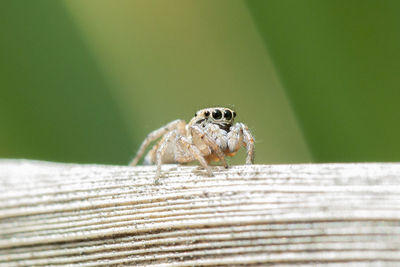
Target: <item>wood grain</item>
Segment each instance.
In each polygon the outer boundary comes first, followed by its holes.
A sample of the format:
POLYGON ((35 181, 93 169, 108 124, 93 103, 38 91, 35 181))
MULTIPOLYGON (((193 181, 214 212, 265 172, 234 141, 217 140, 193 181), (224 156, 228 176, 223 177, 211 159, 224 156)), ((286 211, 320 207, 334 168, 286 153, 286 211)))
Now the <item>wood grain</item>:
POLYGON ((269 165, 233 166, 228 169, 213 166, 216 176, 207 178, 203 169, 191 166, 164 165, 160 184, 154 185, 155 168, 151 166, 126 167, 120 166, 66 164, 20 160, 0 160, 0 266, 80 265, 85 266, 133 265, 158 266, 224 266, 247 265, 262 266, 270 264, 279 265, 297 264, 306 265, 400 265, 400 163, 269 165))

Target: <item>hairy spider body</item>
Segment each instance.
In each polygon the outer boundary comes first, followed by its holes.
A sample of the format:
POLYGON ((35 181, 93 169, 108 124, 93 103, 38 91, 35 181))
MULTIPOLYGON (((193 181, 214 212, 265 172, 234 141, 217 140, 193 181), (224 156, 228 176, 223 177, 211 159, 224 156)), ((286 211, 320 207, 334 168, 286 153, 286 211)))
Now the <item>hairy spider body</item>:
POLYGON ((161 139, 148 153, 145 157, 144 164, 157 164, 156 180, 160 177, 161 171, 161 165, 164 163, 187 163, 197 160, 207 171, 211 177, 213 174, 208 163, 214 161, 220 161, 227 168, 225 156, 234 156, 241 146, 246 147, 247 153, 246 164, 253 164, 254 160, 254 139, 246 125, 242 123, 233 123, 237 113, 227 108, 215 107, 217 108, 208 108, 198 111, 188 124, 181 120, 176 120, 169 123, 163 127, 152 132, 146 137, 130 165, 135 166, 144 153, 148 145, 159 138, 161 139))

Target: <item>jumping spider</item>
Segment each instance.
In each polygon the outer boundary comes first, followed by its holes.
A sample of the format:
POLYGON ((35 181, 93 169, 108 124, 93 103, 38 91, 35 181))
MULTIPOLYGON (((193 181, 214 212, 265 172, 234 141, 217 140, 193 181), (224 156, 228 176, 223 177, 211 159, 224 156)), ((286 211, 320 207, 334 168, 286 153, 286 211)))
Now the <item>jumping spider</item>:
POLYGON ((163 127, 152 132, 147 136, 141 145, 135 157, 130 164, 132 166, 136 165, 150 143, 161 137, 161 140, 149 151, 144 160, 144 165, 157 164, 156 183, 161 173, 161 165, 164 163, 187 163, 197 160, 206 170, 209 176, 214 176, 208 163, 212 161, 221 161, 225 168, 229 168, 224 156, 234 156, 241 146, 246 147, 247 153, 246 164, 253 164, 254 160, 254 139, 246 125, 242 123, 237 123, 233 124, 236 113, 232 110, 228 108, 217 107, 203 109, 198 111, 188 124, 181 120, 176 120, 169 123, 163 127))

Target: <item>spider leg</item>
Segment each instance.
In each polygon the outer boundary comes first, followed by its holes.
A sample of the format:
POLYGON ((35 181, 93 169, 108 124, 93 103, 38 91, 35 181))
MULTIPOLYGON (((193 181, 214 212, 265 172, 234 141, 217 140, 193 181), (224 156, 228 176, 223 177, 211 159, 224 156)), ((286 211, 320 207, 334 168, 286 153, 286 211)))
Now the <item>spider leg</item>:
MULTIPOLYGON (((208 166, 207 162, 202 155, 200 151, 196 146, 191 143, 192 142, 185 137, 181 136, 177 138, 177 145, 184 151, 188 151, 192 156, 198 160, 201 165, 205 168, 209 176, 213 176, 213 174, 210 167, 208 166)), ((177 161, 181 160, 185 160, 182 158, 180 159, 178 155, 177 161)))
POLYGON ((170 132, 167 134, 165 136, 160 142, 160 144, 156 152, 156 162, 157 168, 155 180, 155 183, 158 183, 158 179, 160 178, 161 172, 162 158, 166 150, 166 149, 170 143, 171 139, 177 135, 179 131, 175 130, 171 132, 170 132))
POLYGON ((254 162, 254 138, 246 125, 242 123, 239 123, 243 137, 243 146, 245 146, 247 151, 246 164, 253 164, 254 162))
POLYGON ((198 126, 196 125, 194 125, 190 127, 191 132, 192 130, 192 135, 196 135, 203 140, 205 144, 212 148, 212 150, 216 153, 218 157, 221 161, 225 168, 228 168, 228 166, 226 162, 224 153, 223 152, 216 142, 202 129, 198 126))
POLYGON ((242 128, 240 124, 236 123, 235 125, 231 127, 229 132, 228 135, 228 147, 230 152, 235 152, 239 150, 243 143, 243 137, 242 128))
POLYGON ((159 129, 153 131, 145 138, 136 154, 135 158, 131 161, 130 166, 135 166, 143 155, 148 145, 152 142, 159 138, 166 133, 172 130, 177 129, 181 132, 184 131, 185 125, 185 121, 181 120, 176 120, 169 123, 165 126, 159 129))

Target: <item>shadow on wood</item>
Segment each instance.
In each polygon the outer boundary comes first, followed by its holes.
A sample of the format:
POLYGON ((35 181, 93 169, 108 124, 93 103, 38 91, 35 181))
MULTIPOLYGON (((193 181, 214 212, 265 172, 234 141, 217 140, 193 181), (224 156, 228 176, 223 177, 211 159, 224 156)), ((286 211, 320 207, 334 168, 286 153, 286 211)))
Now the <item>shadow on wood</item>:
POLYGON ((119 166, 63 164, 20 160, 0 160, 0 265, 11 266, 53 265, 58 264, 79 264, 83 266, 113 265, 180 266, 223 265, 308 264, 313 265, 353 263, 380 264, 400 262, 400 164, 383 163, 353 164, 317 164, 232 166, 228 170, 214 166, 216 177, 207 177, 204 170, 190 166, 164 165, 159 185, 154 184, 155 166, 126 167, 119 166))

